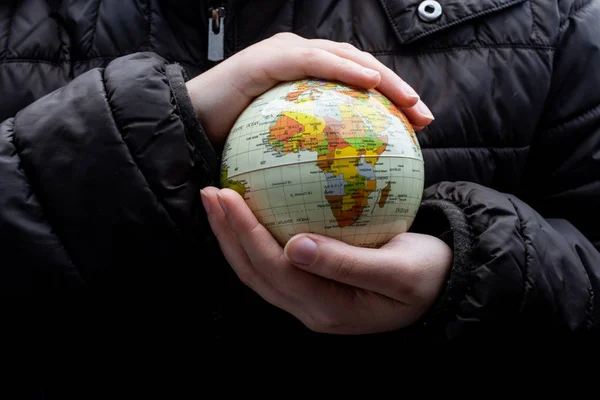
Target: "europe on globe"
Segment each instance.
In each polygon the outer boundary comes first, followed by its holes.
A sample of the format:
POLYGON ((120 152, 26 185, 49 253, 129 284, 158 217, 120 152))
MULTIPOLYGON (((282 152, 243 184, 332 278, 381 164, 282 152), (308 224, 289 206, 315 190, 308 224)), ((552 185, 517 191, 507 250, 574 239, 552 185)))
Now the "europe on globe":
POLYGON ((220 186, 237 191, 245 200, 252 212, 282 246, 297 233, 314 233, 331 237, 355 246, 379 248, 395 236, 408 230, 413 222, 421 202, 424 182, 424 163, 420 146, 413 129, 406 117, 392 102, 375 89, 366 90, 337 82, 314 79, 305 79, 300 81, 283 82, 256 98, 240 115, 233 126, 227 139, 222 156, 220 186))

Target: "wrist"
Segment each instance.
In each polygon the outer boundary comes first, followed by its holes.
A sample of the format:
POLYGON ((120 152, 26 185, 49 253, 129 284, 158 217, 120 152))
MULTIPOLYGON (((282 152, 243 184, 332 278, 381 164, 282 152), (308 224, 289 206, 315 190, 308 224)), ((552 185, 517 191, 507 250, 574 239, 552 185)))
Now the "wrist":
POLYGON ((240 93, 235 91, 234 87, 231 82, 231 76, 221 65, 211 69, 196 77, 188 81, 186 85, 195 113, 196 117, 204 127, 206 136, 215 147, 221 149, 231 127, 240 113, 246 105, 244 96, 240 93))
POLYGON ((209 107, 206 103, 206 99, 203 99, 202 92, 202 83, 199 76, 186 82, 186 86, 188 93, 195 115, 197 119, 203 122, 203 126, 206 128, 207 124, 206 117, 207 113, 205 110, 209 107))

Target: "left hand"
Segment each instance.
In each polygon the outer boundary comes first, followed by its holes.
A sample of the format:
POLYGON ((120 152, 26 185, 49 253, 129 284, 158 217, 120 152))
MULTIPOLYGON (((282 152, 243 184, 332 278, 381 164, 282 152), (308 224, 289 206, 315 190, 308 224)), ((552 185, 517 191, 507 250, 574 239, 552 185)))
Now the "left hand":
POLYGON ((359 248, 331 238, 313 234, 299 234, 292 238, 283 248, 257 220, 240 195, 233 190, 210 187, 202 190, 202 197, 209 221, 225 256, 241 281, 270 303, 292 314, 310 329, 317 332, 337 334, 358 334, 377 333, 399 329, 414 323, 433 303, 439 295, 452 264, 452 251, 444 242, 432 236, 412 233, 399 234, 380 249, 359 248))
POLYGON ((401 109, 416 130, 420 130, 431 123, 434 117, 416 92, 399 76, 372 55, 349 44, 320 39, 306 39, 290 32, 281 32, 250 46, 187 82, 186 86, 197 117, 202 123, 206 135, 212 144, 219 148, 223 145, 231 128, 242 111, 258 96, 281 82, 311 77, 338 81, 365 89, 376 89, 389 98, 391 102, 401 109))

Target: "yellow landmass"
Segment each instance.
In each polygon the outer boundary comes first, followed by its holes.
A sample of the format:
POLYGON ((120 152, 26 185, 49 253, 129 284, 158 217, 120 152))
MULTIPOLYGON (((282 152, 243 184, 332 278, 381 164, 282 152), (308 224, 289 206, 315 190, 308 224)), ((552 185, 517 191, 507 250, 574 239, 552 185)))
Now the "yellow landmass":
POLYGON ((221 171, 220 178, 221 188, 228 188, 238 192, 244 199, 246 194, 246 189, 245 185, 241 182, 236 180, 230 179, 228 176, 228 167, 223 167, 221 171))
POLYGON ((284 111, 282 113, 283 117, 287 117, 296 121, 304 127, 304 131, 298 133, 290 137, 284 145, 285 150, 284 153, 296 153, 303 149, 311 151, 315 151, 318 145, 323 141, 325 137, 323 132, 326 126, 325 121, 321 118, 316 117, 313 115, 295 111, 284 111))
POLYGON ((371 130, 375 133, 380 133, 384 131, 387 127, 388 123, 388 118, 380 113, 377 109, 371 105, 367 104, 360 104, 353 106, 359 114, 360 113, 371 126, 371 130))

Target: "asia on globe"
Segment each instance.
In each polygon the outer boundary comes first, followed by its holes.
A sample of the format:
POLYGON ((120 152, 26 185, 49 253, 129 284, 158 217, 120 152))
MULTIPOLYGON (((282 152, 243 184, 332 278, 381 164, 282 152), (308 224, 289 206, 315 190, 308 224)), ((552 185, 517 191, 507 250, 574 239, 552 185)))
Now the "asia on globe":
POLYGON ((424 164, 421 148, 411 125, 403 113, 377 90, 365 90, 336 82, 313 79, 281 83, 258 97, 241 113, 233 126, 225 144, 221 167, 220 187, 234 189, 242 196, 260 223, 264 225, 282 246, 297 233, 315 233, 335 238, 355 246, 378 248, 395 236, 408 230, 413 222, 421 202, 424 182, 424 164))

